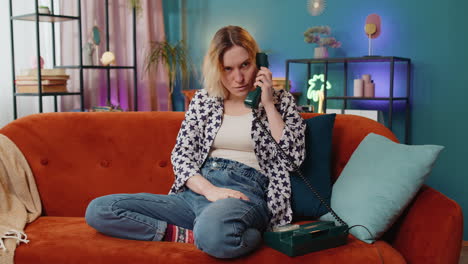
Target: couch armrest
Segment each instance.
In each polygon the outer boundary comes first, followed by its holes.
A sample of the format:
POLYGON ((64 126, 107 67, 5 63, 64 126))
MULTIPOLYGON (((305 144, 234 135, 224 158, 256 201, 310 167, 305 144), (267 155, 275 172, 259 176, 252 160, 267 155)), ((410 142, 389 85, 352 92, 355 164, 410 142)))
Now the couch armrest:
POLYGON ((406 211, 389 231, 389 243, 402 254, 408 263, 415 264, 421 263, 428 264, 432 263, 457 264, 459 260, 462 243, 463 229, 463 216, 461 208, 457 203, 434 189, 425 185, 421 189, 406 211))

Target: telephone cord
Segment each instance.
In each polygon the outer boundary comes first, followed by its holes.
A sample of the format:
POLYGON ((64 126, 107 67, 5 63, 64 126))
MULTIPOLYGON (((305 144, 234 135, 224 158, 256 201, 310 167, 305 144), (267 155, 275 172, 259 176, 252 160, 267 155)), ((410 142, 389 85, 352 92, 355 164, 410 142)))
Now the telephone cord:
POLYGON ((296 173, 297 173, 307 186, 334 217, 341 225, 347 225, 335 212, 315 189, 305 177, 300 170, 300 169, 294 162, 290 156, 285 153, 285 152, 278 143, 269 132, 265 126, 257 119, 253 121, 259 124, 259 125, 275 144, 278 150, 279 149, 283 155, 290 163, 296 173))

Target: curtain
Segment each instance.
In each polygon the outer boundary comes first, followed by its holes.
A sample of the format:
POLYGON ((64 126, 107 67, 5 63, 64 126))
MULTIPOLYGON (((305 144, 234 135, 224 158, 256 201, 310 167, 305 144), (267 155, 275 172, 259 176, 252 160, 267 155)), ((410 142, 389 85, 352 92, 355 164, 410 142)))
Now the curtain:
MULTIPOLYGON (((148 73, 145 68, 145 60, 152 41, 165 41, 164 21, 163 17, 162 0, 140 0, 141 8, 136 17, 137 69, 138 111, 156 111, 173 110, 169 101, 168 103, 169 87, 167 73, 164 67, 159 67, 157 72, 148 73)), ((88 44, 93 42, 92 31, 95 26, 99 29, 101 40, 92 57, 93 65, 102 65, 98 61, 106 50, 106 31, 105 0, 81 0, 82 42, 79 46, 78 21, 62 22, 60 30, 61 57, 62 65, 79 65, 79 49, 83 49, 83 64, 88 64, 88 44)), ((125 0, 109 0, 109 50, 115 54, 117 66, 133 66, 133 34, 131 1, 125 0)), ((134 79, 133 70, 127 69, 111 69, 110 74, 110 103, 115 106, 119 105, 124 110, 134 110, 134 79)), ((86 110, 95 106, 103 106, 108 103, 107 80, 107 71, 103 69, 83 69, 84 103, 86 110)), ((80 108, 80 96, 63 96, 61 100, 61 111, 68 111, 80 108)), ((68 91, 78 92, 80 88, 80 77, 78 69, 66 69, 71 78, 68 82, 68 91)), ((68 1, 61 1, 61 15, 78 15, 78 1, 68 1)))

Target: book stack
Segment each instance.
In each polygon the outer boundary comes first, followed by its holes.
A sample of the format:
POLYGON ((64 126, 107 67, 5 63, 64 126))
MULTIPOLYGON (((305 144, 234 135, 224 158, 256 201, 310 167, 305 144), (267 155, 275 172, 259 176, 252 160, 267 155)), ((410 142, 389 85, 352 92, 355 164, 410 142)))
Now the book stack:
POLYGON ((123 111, 120 107, 108 106, 96 106, 91 109, 90 108, 90 112, 123 112, 123 111))
MULTIPOLYGON (((52 93, 67 92, 67 80, 69 79, 69 75, 66 75, 65 69, 41 69, 41 87, 42 93, 52 93)), ((37 76, 37 69, 32 69, 26 71, 21 75, 16 76, 15 82, 16 86, 16 93, 38 93, 39 82, 37 76)))
MULTIPOLYGON (((283 78, 277 77, 276 77, 272 79, 273 81, 273 88, 276 90, 286 89, 286 78, 282 77, 283 78)), ((291 82, 289 79, 289 89, 291 89, 291 82)))

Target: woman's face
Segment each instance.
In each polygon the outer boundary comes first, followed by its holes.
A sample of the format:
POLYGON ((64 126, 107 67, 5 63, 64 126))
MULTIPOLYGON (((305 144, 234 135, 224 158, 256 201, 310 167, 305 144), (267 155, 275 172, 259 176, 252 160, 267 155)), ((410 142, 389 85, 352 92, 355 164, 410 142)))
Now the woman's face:
POLYGON ((244 48, 237 46, 233 46, 224 53, 223 60, 223 66, 221 74, 221 81, 224 86, 229 92, 229 98, 237 97, 244 98, 246 97, 248 93, 252 88, 254 82, 257 69, 254 63, 249 56, 248 52, 244 48))

